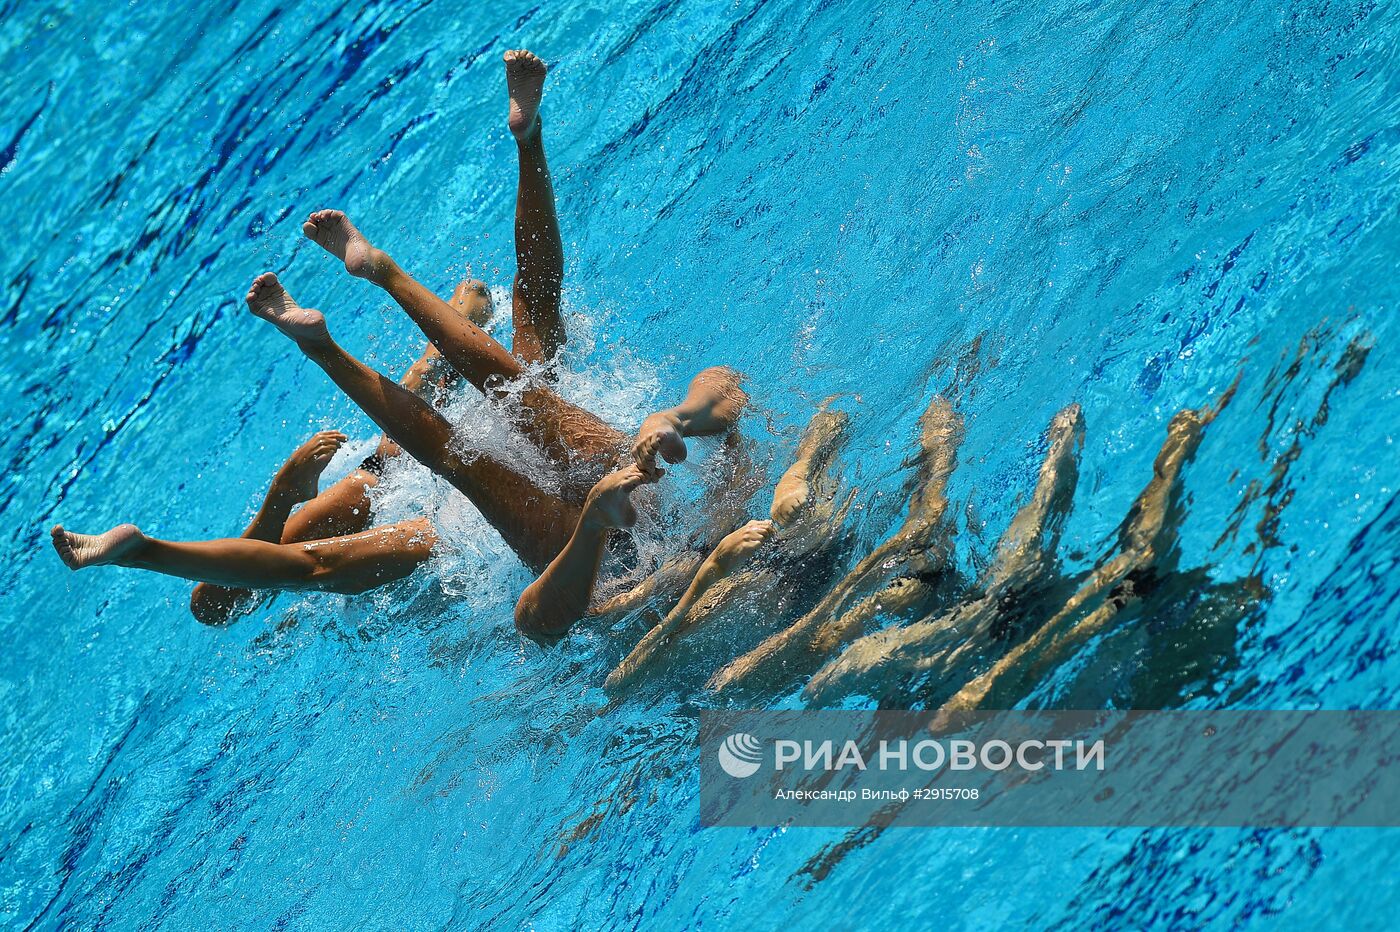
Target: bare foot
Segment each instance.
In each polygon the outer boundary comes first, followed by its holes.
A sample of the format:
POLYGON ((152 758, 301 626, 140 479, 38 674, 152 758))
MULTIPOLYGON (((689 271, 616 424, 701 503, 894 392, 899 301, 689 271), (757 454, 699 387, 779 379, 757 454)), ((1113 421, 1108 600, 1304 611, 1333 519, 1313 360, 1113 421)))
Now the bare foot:
POLYGON ((639 468, 650 477, 658 480, 665 472, 657 466, 655 458, 659 455, 671 464, 682 462, 687 458, 687 448, 683 438, 679 417, 670 410, 651 414, 644 420, 632 449, 632 454, 639 468))
POLYGON ((305 502, 317 496, 320 476, 335 454, 348 439, 346 435, 338 431, 319 431, 294 451, 278 472, 274 481, 279 490, 296 502, 305 502))
POLYGON ((54 549, 72 571, 91 566, 115 563, 145 540, 138 528, 131 524, 122 524, 100 535, 88 535, 68 532, 60 525, 54 526, 51 531, 54 549))
POLYGON ((324 317, 319 311, 303 308, 297 304, 285 290, 274 273, 265 273, 254 280, 245 298, 250 311, 256 316, 274 325, 285 335, 295 340, 316 343, 329 341, 329 336, 324 317))
POLYGON ((457 285, 449 302, 452 307, 457 310, 469 321, 479 327, 483 327, 490 321, 493 309, 489 290, 483 281, 473 279, 462 281, 457 285))
POLYGON ((538 110, 541 102, 543 85, 548 70, 546 64, 529 50, 508 50, 504 56, 507 86, 510 102, 508 125, 511 132, 520 142, 528 138, 538 129, 538 110))
POLYGON ((655 481, 635 465, 629 465, 602 478, 592 487, 584 506, 582 520, 601 528, 625 528, 633 526, 637 519, 637 512, 630 500, 630 493, 641 484, 655 481))
POLYGON ((656 458, 658 454, 671 463, 679 463, 688 456, 684 437, 717 435, 732 430, 749 401, 740 384, 742 378, 738 372, 726 366, 714 366, 701 371, 690 383, 685 400, 679 406, 650 415, 644 421, 632 449, 634 459, 640 468, 654 481, 665 473, 657 467, 656 458))
POLYGON ((719 570, 727 575, 741 568, 771 535, 774 529, 772 520, 752 520, 731 533, 721 540, 713 552, 711 558, 719 570))
POLYGON ((303 225, 304 235, 341 260, 351 275, 375 281, 387 269, 388 258, 382 251, 372 246, 341 210, 321 210, 312 213, 303 225))

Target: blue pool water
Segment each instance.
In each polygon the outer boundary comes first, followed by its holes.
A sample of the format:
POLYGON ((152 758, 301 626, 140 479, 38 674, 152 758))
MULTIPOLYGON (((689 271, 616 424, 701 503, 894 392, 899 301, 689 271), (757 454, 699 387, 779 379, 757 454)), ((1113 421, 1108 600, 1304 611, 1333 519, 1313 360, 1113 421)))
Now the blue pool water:
MULTIPOLYGON (((959 395, 968 430, 951 494, 959 515, 959 564, 973 572, 1033 483, 1046 422, 1069 401, 1083 405, 1088 428, 1078 500, 1064 542, 1073 569, 1091 564, 1143 483, 1172 412, 1213 399, 1241 372, 1241 389, 1188 466, 1181 560, 1225 581, 1257 569, 1271 596, 1240 629, 1235 662, 1181 702, 1260 708, 1395 708, 1397 700, 1400 358, 1395 350, 1400 134, 1400 11, 1373 2, 1278 4, 1205 1, 1177 8, 1079 3, 563 2, 547 6, 254 0, 191 5, 0 0, 0 251, 5 557, 0 586, 0 921, 15 928, 780 928, 794 923, 961 929, 1076 926, 1382 928, 1400 902, 1393 878, 1400 837, 1384 830, 902 830, 855 850, 818 883, 801 867, 844 837, 839 830, 709 830, 698 827, 695 711, 709 699, 661 689, 607 711, 598 684, 626 644, 586 629, 548 653, 518 640, 510 608, 529 575, 465 503, 415 467, 394 474, 379 506, 387 520, 430 510, 450 546, 411 580, 359 598, 284 595, 226 630, 194 624, 181 581, 119 569, 69 575, 45 543, 52 522, 95 531, 127 519, 160 536, 190 539, 237 534, 283 456, 314 428, 344 428, 365 452, 372 426, 239 300, 254 273, 276 270, 302 300, 325 308, 343 344, 393 372, 416 356, 420 340, 402 315, 299 237, 299 219, 317 207, 343 207, 433 288, 469 275, 510 282, 514 151, 504 127, 501 51, 526 44, 554 63, 545 112, 567 250, 571 342, 562 390, 628 428, 710 362, 740 366, 769 416, 750 425, 765 454, 780 461, 817 400, 841 392, 856 429, 840 467, 858 493, 850 524, 866 550, 897 522, 916 416, 971 358, 978 375, 959 395), (1360 375, 1326 395, 1344 346, 1357 338, 1373 347, 1360 375)), ((1031 700, 1100 705, 1125 662, 1089 653, 1057 672, 1031 700)), ((488 412, 466 400, 463 431, 492 431, 488 412)))

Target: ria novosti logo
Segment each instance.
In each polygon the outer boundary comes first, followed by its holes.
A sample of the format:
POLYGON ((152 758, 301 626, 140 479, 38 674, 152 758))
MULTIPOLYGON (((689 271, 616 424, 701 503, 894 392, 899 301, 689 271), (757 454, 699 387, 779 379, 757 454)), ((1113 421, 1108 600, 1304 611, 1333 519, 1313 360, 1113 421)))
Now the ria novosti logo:
POLYGON ((748 733, 738 732, 730 735, 721 743, 717 753, 719 764, 726 774, 735 778, 748 778, 760 770, 762 755, 762 744, 758 739, 748 733))
MULTIPOLYGON (((875 747, 862 747, 856 740, 797 740, 780 738, 772 740, 774 773, 796 770, 805 773, 826 773, 846 771, 966 771, 981 769, 994 772, 1015 769, 1023 771, 1105 769, 1106 742, 1062 739, 1008 741, 997 739, 978 741, 964 739, 880 740, 875 747)), ((716 753, 721 769, 733 779, 753 776, 763 766, 764 742, 747 732, 733 732, 722 741, 716 753)))

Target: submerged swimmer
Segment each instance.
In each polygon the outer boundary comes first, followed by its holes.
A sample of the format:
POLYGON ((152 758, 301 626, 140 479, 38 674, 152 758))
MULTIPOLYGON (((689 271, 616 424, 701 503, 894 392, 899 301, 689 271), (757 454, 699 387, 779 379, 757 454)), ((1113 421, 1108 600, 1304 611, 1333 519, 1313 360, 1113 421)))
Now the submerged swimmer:
MULTIPOLYGON (((588 608, 611 529, 629 526, 636 518, 629 493, 662 475, 655 458, 677 463, 686 456, 685 438, 730 433, 747 401, 735 372, 719 366, 699 373, 682 404, 648 417, 630 451, 634 463, 617 469, 630 450, 624 434, 542 384, 526 384, 520 394, 518 428, 546 454, 562 474, 561 492, 546 489, 519 464, 506 463, 490 453, 458 453, 451 423, 427 401, 351 356, 332 339, 322 312, 300 306, 270 272, 255 279, 245 299, 251 312, 284 333, 377 423, 388 439, 464 493, 526 564, 542 574, 522 597, 515 616, 521 632, 541 641, 561 637, 588 608)), ((519 170, 515 225, 518 268, 513 291, 514 355, 405 272, 387 253, 373 246, 340 210, 315 211, 303 226, 303 233, 343 262, 348 272, 385 290, 423 332, 448 367, 487 396, 504 397, 502 385, 525 377, 525 364, 550 361, 566 339, 560 311, 563 253, 539 115, 546 65, 523 49, 505 53, 510 129, 517 142, 519 170)), ((190 543, 159 541, 126 524, 95 536, 53 528, 54 546, 71 569, 110 564, 143 568, 236 589, 317 589, 354 593, 406 575, 429 555, 437 539, 425 518, 352 534, 305 542, 279 542, 253 537, 190 543)))
MULTIPOLYGON (((263 502, 242 537, 278 544, 305 543, 359 533, 370 528, 372 506, 370 491, 380 483, 388 465, 403 452, 389 437, 381 436, 374 451, 346 476, 324 490, 318 491, 319 477, 336 450, 347 440, 339 431, 321 431, 296 450, 274 476, 263 502)), ((191 594, 190 612, 202 623, 221 626, 235 615, 251 609, 257 600, 254 590, 199 583, 191 594)), ((429 343, 421 356, 399 380, 406 389, 437 401, 457 382, 455 372, 443 364, 439 352, 429 343)), ((465 280, 458 285, 449 304, 478 326, 484 326, 491 316, 491 303, 483 282, 465 280)), ((413 548, 413 553, 427 558, 427 549, 413 548)))

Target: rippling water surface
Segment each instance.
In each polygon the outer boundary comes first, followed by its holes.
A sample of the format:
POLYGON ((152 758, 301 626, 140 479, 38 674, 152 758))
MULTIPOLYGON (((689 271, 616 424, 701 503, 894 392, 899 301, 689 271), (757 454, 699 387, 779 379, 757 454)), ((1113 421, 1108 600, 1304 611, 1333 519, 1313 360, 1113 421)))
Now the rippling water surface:
MULTIPOLYGON (((954 385, 968 431, 950 494, 958 513, 960 566, 972 573, 1033 484, 1045 425, 1060 406, 1080 402, 1088 425, 1079 492, 1063 548, 1073 569, 1091 565, 1143 484, 1172 413, 1241 387, 1188 466, 1180 561, 1220 582, 1257 572, 1269 595, 1240 625, 1231 659, 1169 701, 1262 708, 1395 708, 1400 469, 1391 440, 1400 416, 1395 328, 1400 95, 1396 8, 1364 2, 1276 4, 1206 1, 1166 9, 1084 3, 570 2, 534 7, 425 2, 155 4, 0 0, 0 262, 4 408, 0 644, 0 918, 13 927, 309 928, 786 926, 797 920, 977 929, 1016 925, 1382 927, 1396 908, 1394 831, 897 830, 853 850, 819 880, 803 867, 844 838, 840 831, 699 829, 694 692, 657 688, 602 715, 601 679, 626 645, 607 631, 583 631, 550 653, 519 642, 510 610, 528 575, 463 501, 411 465, 394 473, 378 508, 389 519, 431 510, 450 547, 412 579, 364 597, 285 596, 221 631, 193 623, 181 581, 119 569, 69 575, 44 542, 52 522, 96 530, 127 519, 167 538, 221 537, 240 531, 276 465, 312 429, 345 428, 362 456, 373 427, 239 300, 254 273, 276 270, 303 301, 325 308, 343 343, 384 369, 400 371, 420 345, 403 316, 299 237, 299 218, 317 207, 344 207, 430 286, 446 290, 468 273, 505 286, 513 270, 514 149, 504 127, 501 51, 526 44, 554 63, 544 111, 566 242, 571 334, 563 391, 629 428, 706 363, 729 362, 745 370, 767 415, 750 423, 765 455, 781 461, 816 402, 838 392, 856 427, 840 468, 858 493, 850 520, 859 552, 898 521, 915 421, 931 396, 954 385), (1371 349, 1360 371, 1338 372, 1347 345, 1371 349)), ((1109 703, 1133 653, 1105 642, 1054 673, 1029 703, 1109 703)), ((469 399, 458 412, 466 435, 490 437, 491 414, 469 399)))

